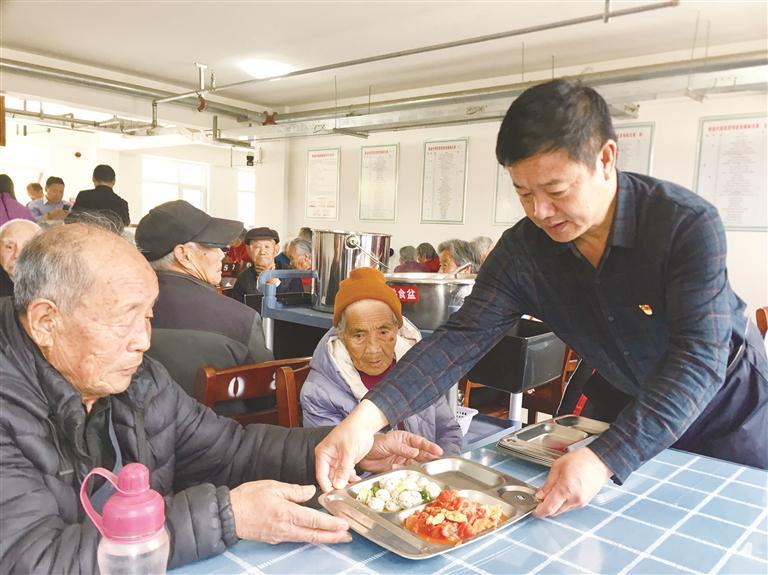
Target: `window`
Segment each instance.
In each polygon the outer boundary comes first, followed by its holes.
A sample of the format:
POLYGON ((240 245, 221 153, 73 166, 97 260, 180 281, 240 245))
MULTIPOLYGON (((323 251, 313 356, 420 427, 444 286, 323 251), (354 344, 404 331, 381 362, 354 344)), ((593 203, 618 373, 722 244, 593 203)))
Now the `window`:
POLYGON ((252 170, 238 170, 237 175, 237 188, 238 192, 237 207, 238 219, 243 222, 244 226, 248 228, 254 227, 255 223, 256 209, 256 183, 255 172, 252 170))
POLYGON ((202 210, 206 210, 207 172, 207 167, 203 165, 161 158, 143 157, 142 162, 142 215, 146 214, 149 210, 158 205, 173 200, 182 199, 202 210))

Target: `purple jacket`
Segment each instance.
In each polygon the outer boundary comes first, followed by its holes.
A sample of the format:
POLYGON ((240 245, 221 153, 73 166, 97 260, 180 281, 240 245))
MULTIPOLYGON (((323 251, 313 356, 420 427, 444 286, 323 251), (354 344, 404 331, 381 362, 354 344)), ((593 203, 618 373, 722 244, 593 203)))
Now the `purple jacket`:
POLYGON ((0 225, 4 224, 8 221, 15 219, 24 219, 34 221, 34 218, 29 210, 23 205, 16 200, 9 194, 0 194, 0 225))

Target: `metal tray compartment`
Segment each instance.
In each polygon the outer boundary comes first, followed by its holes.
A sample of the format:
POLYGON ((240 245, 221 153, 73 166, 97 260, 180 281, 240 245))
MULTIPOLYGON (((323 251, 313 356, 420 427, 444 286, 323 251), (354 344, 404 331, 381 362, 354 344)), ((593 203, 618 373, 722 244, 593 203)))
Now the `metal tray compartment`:
POLYGON ((341 490, 336 490, 320 496, 319 501, 332 515, 345 518, 353 530, 389 551, 410 559, 425 559, 478 540, 525 517, 536 507, 535 488, 513 477, 473 461, 459 457, 448 457, 373 476, 357 484, 341 490), (482 504, 500 506, 507 519, 499 524, 495 529, 479 534, 456 545, 440 544, 424 540, 404 527, 403 522, 408 516, 424 508, 424 504, 396 512, 377 512, 355 499, 360 489, 389 478, 404 474, 409 471, 423 474, 443 488, 454 489, 461 496, 482 504))
POLYGON ((499 448, 520 458, 550 467, 554 461, 566 453, 588 445, 610 426, 606 423, 584 417, 569 415, 559 417, 532 425, 515 432, 501 439, 497 444, 499 448))

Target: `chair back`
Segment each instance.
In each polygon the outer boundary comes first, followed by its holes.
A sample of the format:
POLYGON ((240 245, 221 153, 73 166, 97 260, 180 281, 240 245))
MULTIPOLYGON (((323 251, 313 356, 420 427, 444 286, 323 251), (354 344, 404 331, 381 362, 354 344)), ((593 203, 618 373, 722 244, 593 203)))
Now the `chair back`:
MULTIPOLYGON (((278 360, 221 369, 203 367, 198 370, 195 385, 195 398, 203 404, 211 408, 218 402, 226 402, 236 400, 242 402, 259 398, 276 398, 273 383, 277 369, 284 366, 299 367, 308 364, 310 357, 278 360)), ((244 425, 252 423, 261 423, 278 424, 278 412, 276 406, 258 410, 229 416, 244 425)))
POLYGON ((300 391, 310 371, 309 364, 301 367, 281 367, 277 369, 275 378, 276 384, 276 392, 278 416, 278 424, 285 427, 302 427, 302 418, 300 402, 300 391))
POLYGON ((762 336, 765 337, 768 330, 768 306, 764 307, 756 309, 756 320, 758 328, 762 336))

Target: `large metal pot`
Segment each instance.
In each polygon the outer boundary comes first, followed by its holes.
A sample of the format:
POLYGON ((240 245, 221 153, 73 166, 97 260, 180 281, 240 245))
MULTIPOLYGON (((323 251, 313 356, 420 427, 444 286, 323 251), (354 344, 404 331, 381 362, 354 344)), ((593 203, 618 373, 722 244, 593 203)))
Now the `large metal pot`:
POLYGON ((322 311, 332 312, 336 295, 341 281, 347 278, 352 270, 359 267, 374 267, 384 272, 388 270, 390 235, 386 234, 340 231, 333 230, 313 230, 312 256, 313 267, 318 273, 318 277, 315 281, 312 308, 322 311))
POLYGON ((411 273, 385 274, 387 284, 394 288, 402 303, 402 314, 421 329, 433 330, 445 323, 450 315, 461 307, 465 298, 472 291, 476 274, 411 273))

